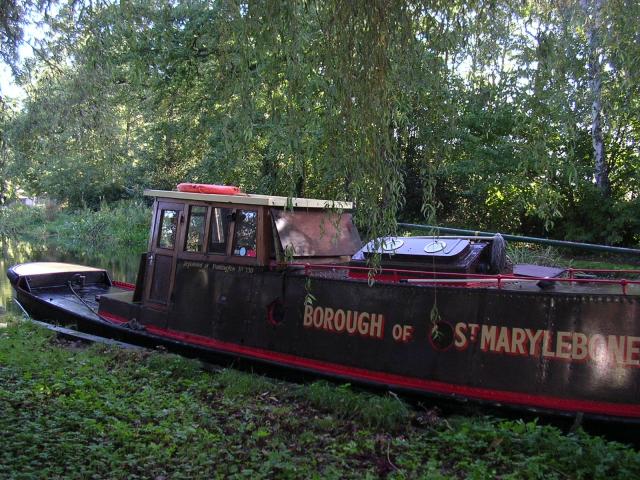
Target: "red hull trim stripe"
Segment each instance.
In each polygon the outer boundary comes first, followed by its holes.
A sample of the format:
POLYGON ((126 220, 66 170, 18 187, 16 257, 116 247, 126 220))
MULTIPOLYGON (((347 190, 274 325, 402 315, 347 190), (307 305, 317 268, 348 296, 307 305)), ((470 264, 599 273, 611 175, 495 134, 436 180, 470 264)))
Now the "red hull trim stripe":
MULTIPOLYGON (((293 367, 303 368, 327 374, 356 379, 383 385, 393 386, 443 395, 455 395, 468 398, 492 402, 543 408, 553 410, 569 411, 626 417, 640 417, 640 405, 571 399, 465 386, 374 371, 291 355, 253 347, 244 346, 187 333, 148 325, 144 327, 147 331, 158 336, 209 348, 226 353, 232 353, 293 367)), ((118 323, 126 323, 127 319, 100 311, 100 315, 118 323)))

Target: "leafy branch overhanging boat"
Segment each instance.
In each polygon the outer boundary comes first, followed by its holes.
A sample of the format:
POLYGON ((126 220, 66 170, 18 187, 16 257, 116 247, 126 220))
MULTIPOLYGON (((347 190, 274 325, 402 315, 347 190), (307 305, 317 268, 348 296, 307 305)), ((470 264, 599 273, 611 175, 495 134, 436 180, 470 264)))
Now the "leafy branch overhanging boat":
POLYGON ((62 263, 26 263, 7 270, 18 301, 32 317, 65 323, 74 322, 81 331, 149 345, 162 345, 186 355, 228 355, 359 383, 371 384, 401 391, 507 405, 530 409, 634 421, 640 417, 640 271, 626 271, 630 279, 603 277, 557 268, 507 264, 501 238, 459 237, 394 237, 362 244, 351 215, 352 203, 244 194, 235 191, 195 190, 187 184, 178 191, 145 191, 155 199, 148 251, 142 256, 135 286, 113 281, 105 270, 62 263), (368 257, 379 252, 381 266, 373 275, 367 265, 368 257))

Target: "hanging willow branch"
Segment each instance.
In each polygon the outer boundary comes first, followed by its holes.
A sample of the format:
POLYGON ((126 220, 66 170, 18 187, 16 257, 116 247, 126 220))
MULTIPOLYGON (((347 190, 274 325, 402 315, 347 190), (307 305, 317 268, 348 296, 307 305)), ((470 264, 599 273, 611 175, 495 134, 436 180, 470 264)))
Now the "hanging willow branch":
POLYGON ((342 184, 345 193, 358 203, 358 220, 369 228, 369 235, 375 237, 395 232, 395 218, 403 200, 403 182, 397 138, 403 114, 399 107, 400 85, 397 66, 391 63, 403 57, 397 55, 411 40, 413 31, 411 17, 404 2, 392 0, 345 2, 337 0, 324 3, 324 20, 321 26, 326 43, 324 62, 328 86, 327 114, 329 118, 328 136, 337 140, 328 158, 333 166, 334 181, 342 184))

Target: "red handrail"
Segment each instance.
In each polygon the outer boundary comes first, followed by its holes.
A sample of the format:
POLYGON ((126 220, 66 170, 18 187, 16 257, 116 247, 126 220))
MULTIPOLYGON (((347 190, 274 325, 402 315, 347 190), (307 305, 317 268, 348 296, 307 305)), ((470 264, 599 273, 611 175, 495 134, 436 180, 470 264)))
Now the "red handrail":
MULTIPOLYGON (((405 274, 405 280, 411 280, 416 283, 421 281, 433 283, 458 283, 463 287, 476 280, 495 281, 499 289, 503 287, 504 281, 549 281, 561 283, 590 283, 616 285, 620 285, 623 294, 627 295, 627 286, 632 285, 640 285, 640 281, 626 278, 619 279, 593 278, 574 278, 575 272, 592 273, 623 273, 640 275, 640 270, 586 269, 567 269, 569 276, 565 278, 555 277, 527 277, 510 274, 497 274, 499 275, 450 272, 439 272, 419 270, 398 269, 380 268, 374 272, 374 277, 386 274, 391 276, 391 281, 400 282, 400 274, 405 274), (458 278, 441 278, 445 276, 458 278), (421 278, 428 276, 432 278, 421 278)), ((288 266, 298 266, 304 268, 305 275, 309 275, 314 270, 343 270, 361 272, 369 272, 372 268, 342 264, 289 263, 288 266)))

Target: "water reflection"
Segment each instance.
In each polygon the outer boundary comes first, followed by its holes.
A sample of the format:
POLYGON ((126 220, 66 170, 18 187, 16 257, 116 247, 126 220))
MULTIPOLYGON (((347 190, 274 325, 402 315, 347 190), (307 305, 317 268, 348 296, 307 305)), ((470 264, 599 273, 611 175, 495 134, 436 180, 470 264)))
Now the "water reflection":
POLYGON ((17 239, 6 238, 0 237, 0 250, 2 254, 0 258, 0 316, 7 311, 19 313, 19 308, 12 302, 12 288, 6 276, 6 269, 13 265, 33 261, 55 261, 82 264, 109 270, 112 280, 135 282, 139 261, 140 252, 121 251, 117 252, 96 251, 92 252, 69 252, 52 241, 17 239))

